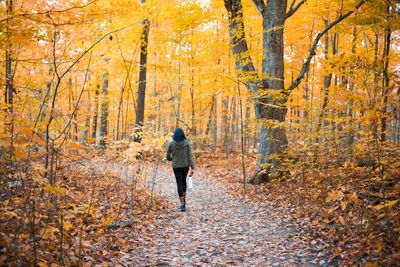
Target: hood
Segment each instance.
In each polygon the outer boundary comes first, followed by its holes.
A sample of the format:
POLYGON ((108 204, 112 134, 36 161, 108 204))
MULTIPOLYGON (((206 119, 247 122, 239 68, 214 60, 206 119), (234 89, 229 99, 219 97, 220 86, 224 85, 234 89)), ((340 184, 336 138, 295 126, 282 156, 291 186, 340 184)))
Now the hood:
POLYGON ((172 142, 172 146, 176 148, 177 149, 182 149, 188 146, 189 144, 189 142, 186 138, 185 140, 177 142, 173 140, 172 142))

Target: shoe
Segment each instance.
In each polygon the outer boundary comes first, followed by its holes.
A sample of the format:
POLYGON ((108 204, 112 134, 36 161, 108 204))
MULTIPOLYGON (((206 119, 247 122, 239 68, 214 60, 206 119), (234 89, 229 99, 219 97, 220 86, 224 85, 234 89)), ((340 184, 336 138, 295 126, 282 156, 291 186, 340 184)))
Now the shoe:
POLYGON ((182 205, 177 209, 182 212, 185 211, 186 211, 186 207, 183 205, 182 205))

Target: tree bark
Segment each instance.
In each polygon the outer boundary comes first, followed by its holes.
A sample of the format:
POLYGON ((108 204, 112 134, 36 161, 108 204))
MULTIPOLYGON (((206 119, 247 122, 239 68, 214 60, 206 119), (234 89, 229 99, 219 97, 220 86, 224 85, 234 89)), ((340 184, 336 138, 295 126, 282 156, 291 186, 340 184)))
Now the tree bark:
MULTIPOLYGON (((148 39, 150 26, 150 22, 148 18, 147 18, 142 21, 143 26, 142 35, 140 55, 139 77, 138 92, 137 105, 135 126, 135 130, 134 141, 140 143, 142 139, 143 129, 142 129, 144 121, 145 99, 146 85, 147 79, 146 81, 147 69, 148 39)), ((142 4, 145 2, 142 0, 142 4)))
MULTIPOLYGON (((72 87, 72 78, 70 77, 68 81, 68 110, 71 117, 72 113, 73 107, 74 106, 73 102, 72 87)), ((68 131, 67 138, 70 139, 71 139, 72 135, 71 131, 69 129, 68 131)))
POLYGON ((179 49, 177 54, 178 58, 178 75, 177 94, 177 102, 176 115, 175 128, 178 128, 180 123, 180 113, 181 95, 181 63, 180 54, 181 46, 181 42, 182 36, 181 38, 181 33, 180 31, 179 38, 179 43, 178 45, 179 49))
POLYGON ((283 126, 287 109, 286 104, 287 100, 287 96, 281 92, 284 90, 284 65, 283 54, 284 50, 283 35, 283 28, 286 17, 286 0, 282 1, 278 0, 270 0, 266 7, 263 1, 254 1, 262 16, 263 20, 263 51, 262 72, 265 77, 268 73, 268 78, 261 77, 257 74, 249 53, 244 31, 242 4, 240 0, 226 1, 225 5, 230 15, 229 23, 232 49, 232 52, 235 58, 236 67, 239 71, 239 78, 246 86, 253 98, 253 103, 256 117, 259 122, 259 157, 256 170, 249 182, 257 184, 269 181, 271 177, 282 173, 279 169, 280 161, 274 155, 283 153, 287 145, 287 140, 285 128, 283 126))
POLYGON ((92 126, 92 138, 95 139, 96 139, 97 133, 98 117, 99 103, 100 85, 98 83, 96 86, 95 93, 94 114, 92 126))
POLYGON ((108 134, 108 105, 109 107, 108 98, 108 82, 109 84, 108 77, 108 73, 104 73, 103 75, 102 94, 102 98, 100 124, 100 133, 99 131, 100 140, 99 144, 101 148, 105 149, 107 144, 106 143, 106 138, 108 134))
MULTIPOLYGON (((120 140, 120 126, 121 116, 122 116, 122 122, 123 120, 123 114, 121 115, 123 106, 123 99, 125 86, 124 84, 121 88, 120 93, 120 97, 118 105, 117 116, 117 126, 115 140, 120 140)), ((128 73, 127 75, 129 75, 128 73)), ((123 122, 122 123, 123 125, 123 122)))
MULTIPOLYGON (((197 133, 196 132, 195 113, 195 107, 194 96, 195 92, 194 81, 194 59, 193 42, 191 42, 190 47, 191 45, 190 56, 190 86, 191 106, 191 119, 192 135, 194 140, 192 140, 193 151, 195 151, 197 146, 196 141, 196 137, 197 133)), ((191 38, 193 41, 193 28, 191 31, 191 38)))
MULTIPOLYGON (((332 78, 332 71, 324 76, 323 83, 323 101, 320 114, 319 117, 316 131, 318 135, 317 138, 316 143, 320 142, 319 141, 319 133, 321 129, 323 120, 326 115, 326 109, 328 102, 329 88, 331 84, 332 78)), ((326 61, 329 59, 328 53, 329 51, 329 34, 326 34, 325 36, 324 57, 326 61)), ((335 54, 335 41, 332 41, 332 46, 333 54, 335 54)), ((329 24, 327 20, 325 20, 325 27, 329 24)))
MULTIPOLYGON (((11 30, 9 26, 10 22, 10 18, 7 18, 6 26, 7 36, 7 47, 5 53, 6 60, 5 65, 5 100, 7 116, 6 128, 10 135, 10 147, 13 147, 14 139, 14 116, 13 112, 14 106, 14 89, 13 82, 12 61, 12 51, 11 34, 11 30)), ((7 15, 10 16, 13 10, 13 0, 6 0, 7 15)), ((10 163, 11 167, 13 167, 12 153, 10 151, 9 155, 10 163)))
MULTIPOLYGON (((351 95, 350 98, 349 108, 347 114, 348 117, 350 117, 350 120, 348 124, 347 143, 347 145, 349 149, 349 154, 351 157, 352 153, 352 146, 354 142, 354 125, 353 110, 354 102, 353 95, 351 95)), ((356 51, 356 50, 357 29, 355 25, 353 28, 352 50, 352 54, 355 55, 356 51)), ((353 94, 354 88, 354 82, 350 81, 349 90, 351 94, 353 94)), ((352 77, 354 74, 352 70, 351 69, 350 74, 352 77)))
MULTIPOLYGON (((381 123, 381 142, 385 142, 386 140, 386 134, 387 124, 386 120, 387 112, 388 94, 389 88, 389 73, 388 75, 389 61, 390 46, 391 38, 391 30, 388 26, 388 28, 385 28, 385 38, 384 43, 383 58, 383 62, 384 62, 382 74, 383 74, 382 86, 383 102, 381 123)), ((389 6, 388 8, 388 14, 390 11, 389 6)))
MULTIPOLYGON (((90 126, 91 107, 91 106, 92 105, 88 104, 87 108, 88 108, 86 116, 85 125, 84 136, 84 140, 87 140, 89 138, 90 126)), ((91 102, 90 93, 90 90, 87 90, 87 95, 88 103, 92 103, 91 102)), ((88 78, 89 82, 91 78, 89 74, 88 78)))
MULTIPOLYGON (((8 46, 6 49, 5 54, 6 58, 5 69, 5 80, 6 84, 5 91, 5 103, 7 104, 7 108, 8 112, 12 112, 13 98, 13 83, 12 62, 12 46, 10 38, 11 38, 11 30, 9 26, 10 22, 10 18, 7 18, 7 26, 6 30, 8 46)), ((6 1, 7 15, 9 16, 11 15, 13 8, 13 2, 12 0, 8 0, 6 1)))

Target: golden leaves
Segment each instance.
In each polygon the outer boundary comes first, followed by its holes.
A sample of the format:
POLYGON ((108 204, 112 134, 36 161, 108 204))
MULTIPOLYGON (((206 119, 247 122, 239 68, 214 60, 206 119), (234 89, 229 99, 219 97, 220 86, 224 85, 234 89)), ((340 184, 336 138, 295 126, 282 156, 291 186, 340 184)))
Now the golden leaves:
POLYGON ((382 208, 394 206, 399 200, 398 198, 397 200, 393 200, 388 202, 387 203, 374 206, 374 209, 379 210, 383 209, 382 208))

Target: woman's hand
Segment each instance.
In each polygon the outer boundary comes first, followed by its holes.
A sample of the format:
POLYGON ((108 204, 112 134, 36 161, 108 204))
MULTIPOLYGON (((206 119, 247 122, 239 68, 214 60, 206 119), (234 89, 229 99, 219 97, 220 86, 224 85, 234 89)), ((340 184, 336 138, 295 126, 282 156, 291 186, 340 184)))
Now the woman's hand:
POLYGON ((193 176, 194 172, 195 171, 191 170, 189 176, 193 176))

